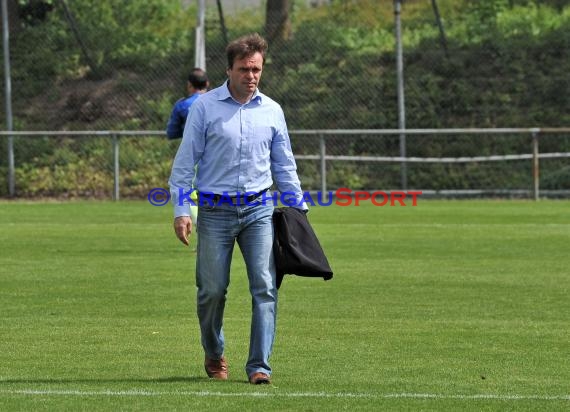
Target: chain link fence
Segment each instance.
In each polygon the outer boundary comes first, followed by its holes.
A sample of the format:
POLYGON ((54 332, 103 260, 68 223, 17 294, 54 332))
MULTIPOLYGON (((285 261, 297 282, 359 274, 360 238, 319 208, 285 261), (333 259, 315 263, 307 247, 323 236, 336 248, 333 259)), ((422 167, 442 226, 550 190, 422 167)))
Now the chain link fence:
MULTIPOLYGON (((186 77, 194 65, 195 37, 199 1, 153 0, 142 2, 67 0, 8 0, 13 129, 32 131, 164 130, 173 104, 185 94, 186 77)), ((441 0, 436 2, 402 1, 401 21, 403 30, 406 126, 410 128, 471 128, 564 126, 570 124, 570 9, 566 1, 539 2, 490 0, 483 2, 441 0), (432 4, 439 4, 440 27, 432 4)), ((268 1, 228 1, 207 1, 205 14, 206 70, 214 87, 225 81, 225 47, 229 39, 257 30, 271 41, 260 89, 282 104, 291 130, 334 129, 397 129, 399 121, 394 24, 394 0, 370 1, 271 1, 281 7, 268 12, 268 1)), ((13 137, 18 196, 81 196, 108 197, 113 183, 112 140, 107 137, 13 137)), ((462 163, 406 162, 407 187, 436 190, 530 189, 529 160, 515 160, 507 162, 462 163)), ((139 196, 152 185, 164 186, 178 142, 155 136, 121 138, 121 197, 139 196)), ((530 153, 530 140, 517 135, 407 135, 406 156, 424 158, 464 157, 530 153)), ((397 189, 402 187, 402 163, 332 159, 327 162, 327 185, 360 189, 397 189)), ((356 133, 326 136, 327 156, 399 157, 401 153, 399 136, 360 135, 356 133)), ((306 189, 320 189, 319 163, 301 156, 319 154, 319 139, 293 133, 292 141, 306 189)), ((570 191, 570 165, 566 157, 543 160, 542 187, 570 191)), ((541 136, 541 152, 570 153, 569 134, 541 136)), ((0 196, 7 196, 8 154, 5 136, 0 149, 0 196)), ((6 63, 1 76, 5 86, 6 63)), ((2 113, 7 111, 6 102, 1 102, 2 113)))
MULTIPOLYGON (((562 183, 566 181, 570 152, 545 151, 561 145, 570 146, 570 128, 561 129, 412 129, 407 131, 412 146, 444 146, 443 156, 432 157, 408 156, 404 158, 398 155, 398 141, 400 130, 290 130, 293 147, 303 147, 295 152, 299 175, 304 190, 311 191, 333 192, 339 189, 348 189, 352 191, 401 190, 402 168, 406 170, 408 188, 422 191, 424 195, 434 196, 471 197, 492 196, 529 198, 570 196, 570 190, 562 183), (462 150, 461 141, 466 139, 476 139, 484 150, 467 154, 462 150), (508 142, 513 148, 507 152, 502 151, 508 142), (520 153, 516 148, 522 145, 527 149, 520 153)), ((161 131, 99 131, 55 132, 14 132, 22 145, 18 149, 16 175, 19 196, 35 198, 51 197, 68 198, 145 199, 154 188, 168 188, 168 180, 179 141, 165 141, 161 131), (26 161, 39 147, 48 155, 30 162, 26 161)))

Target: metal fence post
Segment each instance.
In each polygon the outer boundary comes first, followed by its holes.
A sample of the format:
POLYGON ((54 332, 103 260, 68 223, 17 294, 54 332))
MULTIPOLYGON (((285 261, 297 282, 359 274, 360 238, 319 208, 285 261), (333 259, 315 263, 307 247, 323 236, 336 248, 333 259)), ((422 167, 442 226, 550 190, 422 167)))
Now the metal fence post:
POLYGON ((119 139, 117 135, 113 134, 112 138, 113 146, 113 157, 114 155, 113 164, 114 175, 113 196, 113 200, 118 201, 119 199, 119 139))
POLYGON ((539 129, 532 129, 532 157, 533 163, 532 167, 533 183, 533 196, 535 201, 539 201, 539 129))
POLYGON ((15 195, 15 166, 14 143, 14 136, 8 136, 7 146, 8 156, 8 190, 9 196, 14 197, 15 195))
POLYGON ((206 45, 205 43, 206 39, 205 30, 206 8, 206 0, 198 0, 198 7, 197 26, 195 29, 195 57, 194 66, 201 69, 206 70, 206 45))
MULTIPOLYGON (((404 74, 403 51, 401 28, 401 8, 402 0, 394 0, 394 7, 396 31, 396 48, 397 70, 397 84, 398 106, 398 127, 402 132, 406 128, 405 102, 404 81, 404 74)), ((401 181, 401 190, 407 190, 407 162, 403 159, 400 165, 401 181)), ((406 158, 406 134, 403 132, 399 135, 400 152, 400 156, 404 159, 406 158)))
POLYGON ((324 134, 320 134, 319 137, 320 155, 321 189, 322 196, 324 196, 326 192, 327 183, 326 170, 326 146, 324 134))
MULTIPOLYGON (((13 131, 13 119, 11 98, 12 94, 11 89, 11 68, 10 63, 9 40, 8 13, 7 0, 1 0, 2 18, 2 32, 3 46, 4 68, 5 98, 6 125, 7 131, 13 131)), ((15 196, 15 174, 14 137, 9 135, 7 139, 8 165, 8 192, 11 197, 15 196)))

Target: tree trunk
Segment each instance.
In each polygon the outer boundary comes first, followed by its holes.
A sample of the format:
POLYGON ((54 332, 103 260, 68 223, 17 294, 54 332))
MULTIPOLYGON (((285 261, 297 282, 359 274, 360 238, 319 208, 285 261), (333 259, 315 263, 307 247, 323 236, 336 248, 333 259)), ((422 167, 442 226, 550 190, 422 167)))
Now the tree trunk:
POLYGON ((432 0, 432 7, 435 15, 436 21, 437 24, 439 29, 440 35, 440 41, 443 49, 445 53, 446 57, 449 57, 447 44, 447 40, 445 32, 442 21, 440 15, 436 0, 432 0))
POLYGON ((8 24, 10 33, 19 31, 20 25, 18 1, 18 0, 10 0, 7 2, 8 16, 8 24))
POLYGON ((266 37, 269 43, 279 43, 289 39, 291 32, 291 26, 289 17, 290 1, 288 0, 267 0, 266 9, 266 18, 265 31, 266 37))

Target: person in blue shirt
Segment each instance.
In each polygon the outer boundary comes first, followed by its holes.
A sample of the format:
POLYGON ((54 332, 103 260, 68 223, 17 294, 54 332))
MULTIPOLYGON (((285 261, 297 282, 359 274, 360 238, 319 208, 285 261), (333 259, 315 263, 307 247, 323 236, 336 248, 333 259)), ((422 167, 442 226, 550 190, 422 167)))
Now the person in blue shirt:
POLYGON ((277 299, 276 272, 272 247, 274 238, 272 220, 276 194, 268 197, 268 190, 274 183, 279 192, 291 194, 290 206, 306 210, 283 110, 278 103, 258 90, 268 44, 258 33, 237 38, 227 46, 227 80, 220 86, 202 95, 191 107, 181 144, 175 157, 169 182, 174 208, 174 231, 179 240, 186 245, 193 228, 189 210, 191 203, 190 194, 194 185, 200 194, 209 194, 208 199, 200 199, 198 205, 196 275, 197 295, 197 309, 205 358, 204 367, 209 378, 223 380, 228 379, 228 364, 224 354, 225 343, 222 325, 233 250, 236 240, 244 259, 252 301, 252 316, 248 358, 244 367, 248 380, 252 384, 270 384, 272 370, 269 361, 274 341, 277 299))
POLYGON ((206 92, 209 85, 209 81, 206 72, 199 68, 194 68, 189 75, 187 83, 187 97, 182 98, 175 103, 168 121, 166 131, 167 137, 172 140, 182 138, 183 132, 189 109, 196 99, 202 94, 206 92))

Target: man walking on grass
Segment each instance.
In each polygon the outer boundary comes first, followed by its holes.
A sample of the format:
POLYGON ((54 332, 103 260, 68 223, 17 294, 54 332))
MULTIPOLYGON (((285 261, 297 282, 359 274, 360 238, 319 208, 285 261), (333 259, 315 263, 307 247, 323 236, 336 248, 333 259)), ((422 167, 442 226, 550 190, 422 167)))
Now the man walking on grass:
POLYGON ((209 201, 199 202, 196 274, 197 294, 197 310, 201 333, 201 342, 205 352, 205 370, 210 378, 224 380, 228 378, 228 363, 224 355, 223 317, 227 291, 230 280, 230 264, 236 240, 245 261, 252 300, 252 311, 249 354, 245 367, 249 382, 253 384, 270 384, 272 369, 269 362, 275 335, 277 292, 275 267, 272 249, 273 241, 272 215, 274 203, 264 195, 275 182, 278 191, 294 193, 296 207, 306 210, 283 112, 279 104, 260 92, 258 88, 267 49, 267 42, 256 33, 235 39, 227 48, 227 81, 219 87, 201 96, 191 107, 181 144, 175 158, 169 183, 175 211, 174 229, 177 236, 186 246, 193 227, 189 215, 189 195, 193 180, 199 193, 209 193, 209 201))

